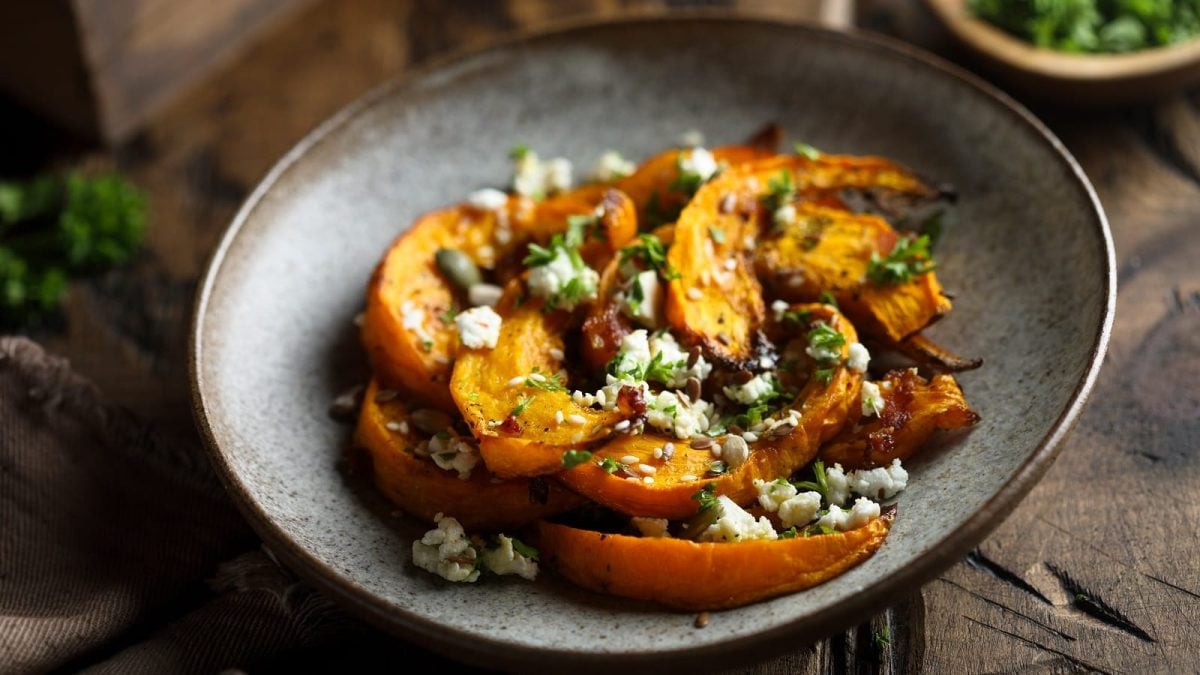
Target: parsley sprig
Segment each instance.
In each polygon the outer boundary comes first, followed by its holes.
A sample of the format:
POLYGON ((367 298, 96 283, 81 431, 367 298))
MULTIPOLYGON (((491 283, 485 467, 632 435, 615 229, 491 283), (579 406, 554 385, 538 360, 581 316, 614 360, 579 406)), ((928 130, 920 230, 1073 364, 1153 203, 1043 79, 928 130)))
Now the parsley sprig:
POLYGON ((768 179, 768 193, 762 197, 763 206, 769 213, 773 213, 781 207, 792 202, 796 195, 796 187, 791 172, 785 169, 776 176, 768 179))
POLYGON ((654 234, 644 233, 639 235, 636 242, 621 248, 619 255, 619 260, 622 268, 626 268, 632 262, 636 262, 643 268, 656 271, 666 280, 678 279, 681 275, 667 262, 667 251, 665 245, 654 234))
POLYGON ((571 469, 592 459, 592 453, 586 450, 570 449, 565 451, 562 457, 562 463, 565 469, 571 469))
POLYGON ((808 353, 818 362, 826 365, 835 363, 840 359, 842 347, 846 344, 846 337, 823 321, 817 323, 810 331, 807 336, 809 346, 808 353))
POLYGON ((716 487, 716 483, 708 483, 698 491, 691 496, 691 499, 698 502, 698 513, 706 513, 719 508, 719 499, 715 493, 716 487))
POLYGON ((907 235, 899 238, 890 253, 885 257, 881 257, 874 251, 868 264, 867 277, 873 282, 880 285, 897 284, 909 282, 915 277, 933 270, 937 266, 929 251, 930 239, 928 235, 907 235))

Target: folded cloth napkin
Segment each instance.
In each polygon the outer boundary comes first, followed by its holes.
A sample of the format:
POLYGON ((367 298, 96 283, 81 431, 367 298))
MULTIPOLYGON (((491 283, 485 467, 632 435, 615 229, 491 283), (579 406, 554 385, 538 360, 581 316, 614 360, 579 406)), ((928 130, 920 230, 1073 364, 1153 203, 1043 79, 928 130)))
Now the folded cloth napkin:
POLYGON ((151 430, 127 412, 103 403, 95 387, 71 371, 67 362, 48 354, 25 338, 0 337, 0 673, 93 670, 97 672, 185 672, 208 673, 270 661, 291 650, 302 650, 363 629, 272 562, 229 502, 198 447, 162 447, 151 430))

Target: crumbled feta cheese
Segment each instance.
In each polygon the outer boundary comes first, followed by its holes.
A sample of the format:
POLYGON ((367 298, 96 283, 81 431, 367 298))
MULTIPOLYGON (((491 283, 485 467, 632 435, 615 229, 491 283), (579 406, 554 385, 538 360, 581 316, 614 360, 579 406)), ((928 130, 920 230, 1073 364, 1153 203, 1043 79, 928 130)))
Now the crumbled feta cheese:
POLYGON ((884 408, 884 402, 879 385, 869 381, 862 382, 861 399, 861 413, 863 417, 868 417, 877 416, 881 414, 884 408))
POLYGON ((694 377, 703 382, 711 374, 713 366, 700 355, 691 367, 686 366, 690 355, 682 349, 672 334, 666 332, 651 334, 642 328, 625 335, 620 350, 611 371, 618 377, 635 381, 650 379, 660 382, 669 388, 683 388, 689 379, 694 377))
POLYGON ((711 403, 702 399, 689 402, 686 396, 681 397, 677 392, 666 391, 656 394, 644 390, 643 395, 647 405, 646 422, 649 426, 673 433, 678 439, 686 439, 705 432, 709 427, 715 408, 711 403))
POLYGON ((599 277, 597 272, 584 264, 577 265, 570 254, 562 248, 554 248, 555 256, 547 264, 531 267, 528 279, 528 288, 533 295, 549 299, 555 299, 556 306, 571 311, 579 302, 595 299, 599 277), (564 296, 563 291, 574 283, 579 296, 564 296))
POLYGON ((731 385, 723 387, 723 394, 732 401, 746 405, 751 405, 776 392, 776 383, 773 373, 760 373, 741 385, 731 385))
POLYGON ((786 302, 782 300, 776 300, 771 304, 771 308, 775 322, 779 322, 783 320, 784 316, 790 305, 786 302))
POLYGON ((803 527, 812 521, 817 515, 820 509, 822 499, 820 493, 813 491, 806 491, 788 499, 781 504, 778 509, 779 518, 784 528, 797 527, 803 527))
POLYGON ((659 538, 668 536, 668 520, 663 518, 631 517, 631 524, 645 537, 655 537, 659 538))
POLYGON ((844 510, 836 505, 831 505, 827 514, 821 517, 818 521, 819 525, 839 531, 849 531, 862 526, 880 516, 881 510, 878 504, 864 497, 860 497, 855 502, 850 510, 844 510))
POLYGON ((572 167, 568 160, 561 158, 550 159, 543 162, 535 152, 527 150, 518 155, 514 161, 513 188, 518 194, 535 199, 541 199, 546 196, 570 188, 572 167))
POLYGON ((428 333, 424 327, 425 313, 423 309, 416 307, 412 301, 406 301, 401 305, 402 327, 412 333, 423 343, 427 344, 432 343, 432 336, 428 333))
POLYGON ((702 147, 695 147, 689 152, 681 153, 679 160, 679 169, 681 173, 693 174, 699 177, 702 183, 707 181, 715 175, 719 168, 714 156, 706 149, 702 147))
POLYGON ((471 305, 476 307, 481 306, 495 306, 499 301, 503 294, 503 290, 500 286, 484 283, 472 284, 468 289, 468 300, 471 305))
POLYGON ((721 516, 701 534, 700 541, 733 542, 755 540, 774 540, 779 537, 767 517, 761 515, 757 520, 725 495, 717 498, 721 516))
POLYGON ((471 349, 494 348, 497 343, 503 319, 490 306, 479 306, 461 312, 454 318, 463 345, 471 349))
POLYGON ((749 445, 744 437, 735 435, 728 435, 722 443, 722 458, 726 464, 731 469, 736 468, 745 462, 750 453, 749 445))
POLYGON ((859 373, 865 373, 868 367, 870 359, 870 354, 866 347, 860 343, 854 342, 849 346, 848 357, 846 363, 847 367, 859 373))
POLYGON ((425 533, 421 539, 413 542, 412 549, 413 562, 418 567, 438 575, 452 582, 475 582, 481 574, 474 563, 478 555, 459 522, 454 518, 438 513, 434 519, 438 527, 425 533))
POLYGON ((689 287, 686 292, 686 296, 689 300, 698 301, 703 298, 703 294, 698 288, 694 287, 689 287))
POLYGON ((758 493, 758 501, 765 510, 771 513, 778 511, 779 506, 791 498, 797 496, 797 488, 785 479, 782 478, 771 482, 767 482, 761 479, 755 479, 753 483, 758 493))
POLYGON ((776 226, 784 227, 792 224, 796 222, 797 214, 795 206, 789 203, 781 206, 774 211, 773 216, 773 220, 776 226))
POLYGON ((501 209, 507 204, 508 196, 505 192, 492 188, 485 188, 470 193, 467 199, 468 204, 477 209, 487 211, 495 211, 501 209))
POLYGON ((830 504, 835 505, 843 505, 849 497, 849 486, 847 477, 844 470, 840 464, 835 464, 832 468, 826 468, 827 495, 826 496, 830 504))
POLYGON ((436 434, 428 442, 427 451, 438 467, 448 471, 452 470, 457 472, 460 479, 465 480, 469 478, 472 470, 479 461, 479 456, 474 446, 462 438, 445 434, 436 434))
POLYGON ((887 467, 881 467, 868 470, 858 470, 852 471, 846 476, 850 490, 857 494, 876 500, 883 500, 890 499, 907 487, 908 473, 901 465, 901 461, 897 458, 887 467))
POLYGON ((618 152, 614 150, 606 150, 599 158, 590 175, 591 179, 598 182, 611 182, 630 175, 636 170, 636 165, 632 162, 627 160, 618 152))
POLYGON ((651 328, 656 327, 660 320, 660 311, 662 291, 657 271, 648 270, 636 274, 631 281, 629 289, 624 295, 622 303, 622 310, 631 318, 641 324, 651 328))
POLYGON ((498 575, 516 575, 528 580, 534 580, 538 572, 538 565, 536 561, 522 554, 514 549, 513 539, 501 533, 498 537, 498 545, 485 551, 482 556, 482 562, 487 569, 498 575))

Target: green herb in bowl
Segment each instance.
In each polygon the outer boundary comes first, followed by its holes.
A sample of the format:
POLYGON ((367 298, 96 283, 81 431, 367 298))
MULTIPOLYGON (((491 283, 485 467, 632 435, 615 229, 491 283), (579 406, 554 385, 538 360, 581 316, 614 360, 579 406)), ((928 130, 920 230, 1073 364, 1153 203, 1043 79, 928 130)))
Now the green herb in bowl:
POLYGON ((969 7, 976 16, 1038 46, 1073 53, 1124 53, 1172 44, 1191 39, 1200 33, 1200 0, 968 0, 969 7))

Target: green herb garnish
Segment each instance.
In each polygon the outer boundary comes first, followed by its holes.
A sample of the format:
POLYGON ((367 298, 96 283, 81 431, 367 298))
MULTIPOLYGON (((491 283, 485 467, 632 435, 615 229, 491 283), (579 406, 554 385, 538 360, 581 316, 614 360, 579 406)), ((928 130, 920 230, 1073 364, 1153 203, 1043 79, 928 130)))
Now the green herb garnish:
POLYGON ((781 207, 793 201, 796 195, 796 189, 791 172, 785 169, 776 176, 768 179, 768 193, 762 199, 764 207, 769 213, 773 213, 781 207))
POLYGON ((810 160, 816 160, 820 157, 821 152, 811 145, 803 142, 796 142, 793 146, 795 153, 810 160))
POLYGON ((525 411, 534 399, 534 396, 527 396, 523 394, 519 396, 516 406, 510 411, 510 416, 514 417, 518 417, 525 412, 525 411))
POLYGON ((631 261, 636 261, 644 268, 657 271, 667 280, 680 278, 679 273, 672 268, 667 261, 667 249, 660 240, 652 234, 645 233, 638 235, 638 241, 622 248, 619 255, 620 265, 624 266, 631 261))
POLYGON ((716 486, 715 483, 709 483, 692 495, 691 499, 698 502, 698 513, 705 513, 710 511, 719 506, 719 500, 715 493, 716 486))
POLYGON ((562 458, 562 463, 565 469, 571 469, 592 459, 592 452, 585 450, 570 449, 564 452, 562 458))
POLYGON ((808 352, 817 362, 826 364, 834 363, 840 360, 842 347, 846 344, 845 336, 822 321, 817 323, 810 331, 807 336, 809 347, 808 352))
POLYGON ((510 537, 513 549, 517 553, 525 557, 535 561, 538 560, 539 553, 537 549, 522 542, 514 537, 510 537))
POLYGON ((890 253, 885 257, 880 257, 877 252, 873 252, 868 265, 867 276, 873 282, 880 285, 905 283, 917 276, 933 270, 936 266, 929 251, 930 239, 928 235, 913 236, 907 235, 899 238, 890 253))

